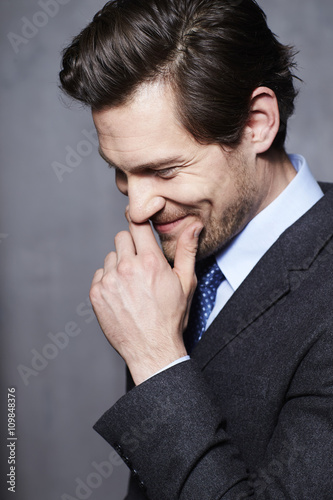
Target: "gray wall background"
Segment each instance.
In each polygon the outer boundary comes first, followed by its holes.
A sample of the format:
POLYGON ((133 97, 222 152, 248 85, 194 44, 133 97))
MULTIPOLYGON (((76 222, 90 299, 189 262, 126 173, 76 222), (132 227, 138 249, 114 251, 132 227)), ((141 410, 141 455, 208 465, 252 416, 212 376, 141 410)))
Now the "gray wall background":
MULTIPOLYGON (((87 139, 85 134, 93 129, 90 113, 79 106, 65 107, 57 87, 61 50, 103 4, 101 0, 52 0, 53 10, 46 14, 37 0, 1 0, 1 193, 0 197, 1 321, 1 416, 5 419, 6 387, 16 387, 17 402, 17 500, 71 500, 81 498, 121 500, 126 492, 127 467, 114 461, 112 450, 91 428, 96 419, 124 393, 124 367, 122 361, 106 342, 86 301, 93 272, 101 265, 106 254, 113 249, 113 236, 127 225, 123 213, 127 201, 115 189, 112 175, 98 155, 94 137, 87 139), (26 373, 24 381, 18 370, 20 364, 31 370, 36 351, 53 359, 39 360, 38 370, 26 373), (75 337, 62 336, 63 348, 55 347, 50 335, 65 331, 74 326, 75 337), (100 481, 95 466, 104 461, 113 462, 113 471, 100 481), (54 162, 64 165, 68 171, 59 178, 55 173, 54 162), (77 486, 88 481, 88 488, 75 492, 77 486), (76 155, 66 160, 66 155, 74 150, 76 155), (29 28, 26 19, 38 26, 29 28), (23 37, 14 39, 10 32, 23 37)), ((284 43, 295 44, 298 49, 299 76, 303 79, 295 117, 290 122, 287 151, 304 153, 317 179, 333 181, 332 157, 333 71, 332 59, 333 39, 333 3, 329 0, 259 0, 268 15, 269 24, 284 43)), ((6 426, 1 422, 1 452, 6 459, 6 426)), ((4 499, 8 493, 4 484, 0 494, 4 499)), ((5 463, 1 473, 3 480, 8 468, 5 463)))

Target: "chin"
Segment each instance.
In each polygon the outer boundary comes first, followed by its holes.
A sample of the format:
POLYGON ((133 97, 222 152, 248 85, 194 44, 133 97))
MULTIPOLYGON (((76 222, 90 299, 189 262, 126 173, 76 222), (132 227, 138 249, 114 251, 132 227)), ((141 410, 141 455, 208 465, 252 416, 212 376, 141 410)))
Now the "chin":
MULTIPOLYGON (((227 238, 219 239, 209 238, 204 228, 200 236, 198 248, 196 256, 196 261, 200 261, 214 254, 222 249, 226 245, 228 240, 227 238)), ((174 264, 174 260, 176 251, 177 241, 173 239, 165 237, 161 239, 162 250, 166 259, 171 266, 175 265, 174 264)))
POLYGON ((161 244, 163 253, 170 266, 173 267, 174 263, 174 259, 176 250, 176 241, 166 240, 161 240, 161 244))

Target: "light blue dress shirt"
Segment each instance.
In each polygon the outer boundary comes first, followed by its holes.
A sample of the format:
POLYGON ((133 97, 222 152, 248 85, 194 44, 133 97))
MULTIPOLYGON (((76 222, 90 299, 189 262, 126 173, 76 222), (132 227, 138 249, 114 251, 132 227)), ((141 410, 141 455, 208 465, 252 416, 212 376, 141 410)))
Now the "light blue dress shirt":
POLYGON ((217 263, 226 279, 222 283, 217 291, 215 305, 207 322, 206 330, 232 295, 245 279, 258 262, 284 231, 293 224, 313 206, 323 196, 323 192, 312 175, 305 159, 300 155, 288 155, 297 173, 297 174, 280 195, 270 204, 250 221, 247 225, 234 239, 228 247, 216 256, 217 263))
MULTIPOLYGON (((225 278, 217 290, 215 305, 207 321, 206 330, 233 294, 245 279, 258 262, 284 231, 294 223, 312 207, 323 196, 323 192, 314 178, 305 159, 300 155, 288 155, 297 173, 297 174, 280 195, 271 203, 251 220, 226 248, 216 255, 216 260, 225 278)), ((165 367, 162 371, 180 362, 188 360, 190 356, 184 356, 165 367)))

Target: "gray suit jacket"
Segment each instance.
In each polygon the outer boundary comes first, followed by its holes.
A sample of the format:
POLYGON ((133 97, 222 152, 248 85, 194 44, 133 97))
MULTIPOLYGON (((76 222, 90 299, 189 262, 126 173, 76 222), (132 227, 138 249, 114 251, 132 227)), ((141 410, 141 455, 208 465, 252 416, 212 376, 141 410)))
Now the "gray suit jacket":
POLYGON ((284 233, 263 257, 216 318, 192 353, 192 359, 159 374, 131 390, 103 415, 94 427, 118 452, 134 473, 127 500, 214 500, 267 499, 332 500, 333 494, 333 187, 324 184, 325 197, 284 233))

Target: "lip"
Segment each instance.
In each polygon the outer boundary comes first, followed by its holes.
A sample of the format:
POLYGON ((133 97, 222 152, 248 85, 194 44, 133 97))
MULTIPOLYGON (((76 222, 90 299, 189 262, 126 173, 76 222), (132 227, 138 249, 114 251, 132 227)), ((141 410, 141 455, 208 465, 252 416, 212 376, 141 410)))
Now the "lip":
POLYGON ((159 233, 164 234, 169 233, 171 232, 181 224, 187 217, 188 216, 184 216, 184 217, 177 219, 176 220, 164 223, 153 223, 155 230, 159 233))

